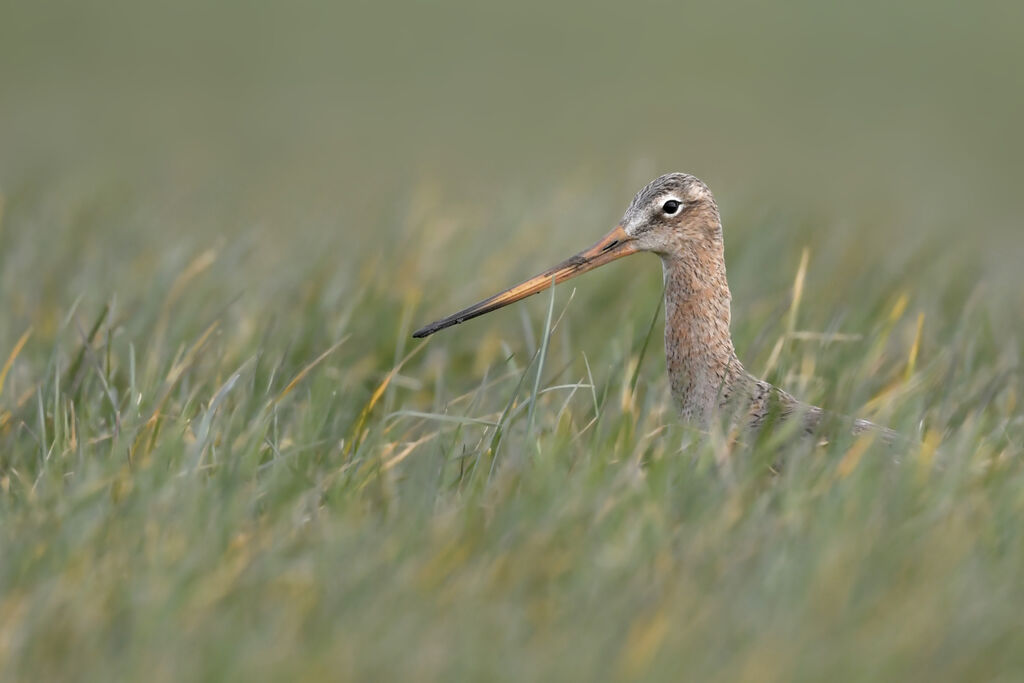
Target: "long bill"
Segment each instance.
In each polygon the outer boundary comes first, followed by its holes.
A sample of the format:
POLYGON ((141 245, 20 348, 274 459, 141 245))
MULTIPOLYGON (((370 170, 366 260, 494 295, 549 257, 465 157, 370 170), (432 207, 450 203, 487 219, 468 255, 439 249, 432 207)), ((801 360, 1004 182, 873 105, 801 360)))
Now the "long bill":
POLYGON ((633 238, 619 225, 593 246, 547 270, 513 287, 449 316, 434 322, 414 332, 413 337, 418 338, 426 337, 438 331, 501 308, 549 288, 553 282, 559 283, 638 251, 633 238))

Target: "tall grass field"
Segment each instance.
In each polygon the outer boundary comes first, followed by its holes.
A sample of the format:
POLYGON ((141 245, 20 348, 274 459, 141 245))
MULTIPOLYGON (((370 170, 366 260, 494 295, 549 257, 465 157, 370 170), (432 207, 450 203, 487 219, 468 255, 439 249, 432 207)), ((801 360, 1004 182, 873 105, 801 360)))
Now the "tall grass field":
POLYGON ((1024 379, 1019 106, 1019 9, 994 5, 980 13, 946 5, 888 16, 795 4, 781 15, 720 9, 616 8, 503 8, 410 5, 402 23, 373 7, 143 9, 115 6, 4 9, 0 138, 0 679, 46 681, 514 680, 815 681, 1012 681, 1024 679, 1024 379), (723 212, 736 348, 746 367, 810 403, 889 426, 907 437, 894 447, 834 431, 819 443, 770 432, 756 437, 683 425, 669 395, 662 344, 661 271, 657 257, 638 254, 501 311, 419 341, 412 330, 538 272, 595 241, 616 223, 635 191, 661 171, 692 171, 709 183, 723 212), (665 11, 703 27, 681 41, 665 11))

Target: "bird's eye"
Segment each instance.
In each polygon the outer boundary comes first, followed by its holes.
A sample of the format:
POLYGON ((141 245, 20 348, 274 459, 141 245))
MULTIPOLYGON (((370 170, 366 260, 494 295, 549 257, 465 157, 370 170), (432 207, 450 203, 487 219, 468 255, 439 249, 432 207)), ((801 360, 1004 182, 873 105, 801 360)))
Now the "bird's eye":
POLYGON ((673 215, 677 213, 681 205, 679 201, 674 200, 670 200, 665 202, 662 208, 665 214, 669 215, 673 215))

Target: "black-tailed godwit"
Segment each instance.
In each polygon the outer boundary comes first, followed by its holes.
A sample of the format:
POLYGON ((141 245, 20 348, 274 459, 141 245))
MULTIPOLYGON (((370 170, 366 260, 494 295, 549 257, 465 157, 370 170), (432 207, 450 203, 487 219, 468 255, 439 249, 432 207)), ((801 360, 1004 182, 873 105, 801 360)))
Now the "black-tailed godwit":
MULTIPOLYGON (((770 417, 800 417, 807 432, 816 430, 825 415, 821 409, 801 403, 790 394, 748 373, 737 357, 731 335, 731 293, 727 282, 722 223, 716 202, 708 186, 692 175, 674 172, 655 179, 635 196, 618 225, 592 247, 509 289, 415 331, 414 337, 421 338, 510 304, 607 263, 638 252, 653 252, 662 259, 665 284, 665 347, 671 391, 685 420, 706 426, 717 410, 741 411, 750 426, 758 427, 770 417)), ((861 419, 853 423, 854 432, 881 430, 886 436, 893 434, 861 419)))

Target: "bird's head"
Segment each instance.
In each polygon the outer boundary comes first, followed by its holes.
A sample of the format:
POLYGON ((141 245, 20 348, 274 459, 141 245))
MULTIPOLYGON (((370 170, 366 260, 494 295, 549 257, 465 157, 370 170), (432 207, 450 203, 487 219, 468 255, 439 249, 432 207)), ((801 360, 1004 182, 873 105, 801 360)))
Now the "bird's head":
POLYGON ((662 255, 681 253, 708 245, 721 243, 721 226, 714 198, 705 184, 692 175, 673 173, 657 178, 640 191, 634 198, 619 224, 593 246, 538 275, 472 306, 417 330, 413 336, 419 338, 505 306, 547 289, 553 282, 559 283, 623 257, 642 251, 654 252, 662 255))
POLYGON ((646 186, 635 196, 619 225, 638 251, 649 251, 661 254, 679 253, 712 242, 721 241, 721 226, 717 206, 711 192, 703 182, 691 175, 680 173, 671 173, 659 177, 646 186))

